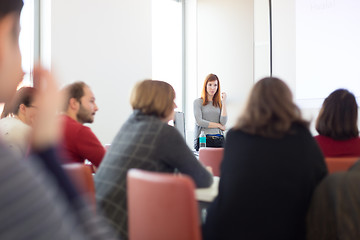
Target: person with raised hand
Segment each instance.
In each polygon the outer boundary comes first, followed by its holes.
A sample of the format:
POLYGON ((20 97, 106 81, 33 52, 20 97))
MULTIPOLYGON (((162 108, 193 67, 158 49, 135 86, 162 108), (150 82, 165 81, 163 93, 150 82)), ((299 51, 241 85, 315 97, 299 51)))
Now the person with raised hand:
MULTIPOLYGON (((0 186, 0 239, 26 240, 99 239, 116 239, 108 227, 101 218, 95 215, 92 210, 79 196, 64 172, 58 162, 59 158, 56 149, 59 138, 59 125, 57 124, 56 107, 60 98, 56 84, 50 72, 38 66, 34 71, 34 80, 39 92, 37 96, 39 101, 37 118, 31 133, 31 141, 32 151, 27 160, 15 155, 0 140, 0 175, 2 179, 0 186)), ((16 88, 23 76, 21 65, 21 57, 18 40, 20 29, 20 15, 23 5, 23 0, 0 0, 0 102, 5 103, 10 101, 16 92, 16 88)))

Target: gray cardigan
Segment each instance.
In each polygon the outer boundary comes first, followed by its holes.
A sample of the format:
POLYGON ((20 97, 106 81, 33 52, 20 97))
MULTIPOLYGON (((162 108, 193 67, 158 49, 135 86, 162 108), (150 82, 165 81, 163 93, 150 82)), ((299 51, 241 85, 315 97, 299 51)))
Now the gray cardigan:
POLYGON ((176 169, 185 174, 189 175, 194 181, 197 187, 207 187, 211 185, 212 181, 212 176, 195 157, 188 147, 178 131, 173 127, 163 122, 158 118, 154 116, 145 115, 136 109, 122 127, 113 141, 102 162, 95 176, 96 196, 99 207, 114 228, 123 239, 127 239, 127 220, 126 187, 126 175, 129 168, 136 168, 158 172, 164 172, 173 173, 176 169))
POLYGON ((204 106, 202 105, 203 101, 200 97, 194 101, 194 114, 196 122, 194 135, 195 139, 198 138, 202 130, 206 134, 219 134, 224 135, 222 130, 218 128, 208 128, 210 122, 221 123, 219 124, 225 125, 227 121, 227 116, 221 116, 221 110, 219 107, 215 107, 212 105, 212 101, 208 103, 208 104, 204 106))

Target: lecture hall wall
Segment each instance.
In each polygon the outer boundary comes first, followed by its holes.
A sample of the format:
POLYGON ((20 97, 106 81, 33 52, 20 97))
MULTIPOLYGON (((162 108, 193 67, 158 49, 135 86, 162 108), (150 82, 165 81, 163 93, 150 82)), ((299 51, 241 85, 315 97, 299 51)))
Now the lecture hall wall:
MULTIPOLYGON (((137 81, 151 77, 152 60, 151 41, 151 0, 128 0, 124 1, 106 0, 52 0, 51 29, 51 60, 52 66, 62 85, 78 80, 82 80, 89 84, 96 96, 96 101, 99 108, 93 124, 89 125, 103 144, 110 143, 118 130, 132 112, 129 102, 130 91, 137 81)), ((192 15, 186 23, 188 28, 187 43, 187 72, 185 112, 188 131, 187 142, 191 146, 194 121, 193 117, 192 101, 199 96, 204 78, 210 72, 217 74, 221 78, 222 89, 228 93, 229 128, 233 125, 238 117, 254 82, 268 73, 268 52, 266 6, 267 0, 187 0, 188 14, 192 15)), ((273 0, 274 11, 278 13, 273 20, 280 27, 274 30, 274 74, 285 79, 293 90, 295 86, 295 71, 294 67, 295 55, 295 46, 291 43, 294 36, 294 26, 295 0, 273 0)), ((305 115, 310 118, 317 114, 318 109, 305 110, 305 115)))
POLYGON ((81 80, 87 83, 93 90, 99 110, 95 117, 95 122, 89 125, 103 144, 110 143, 121 126, 132 112, 129 102, 130 91, 136 82, 151 77, 151 0, 128 0, 124 1, 110 0, 52 0, 52 11, 51 20, 52 24, 51 37, 51 60, 52 66, 62 85, 81 80))

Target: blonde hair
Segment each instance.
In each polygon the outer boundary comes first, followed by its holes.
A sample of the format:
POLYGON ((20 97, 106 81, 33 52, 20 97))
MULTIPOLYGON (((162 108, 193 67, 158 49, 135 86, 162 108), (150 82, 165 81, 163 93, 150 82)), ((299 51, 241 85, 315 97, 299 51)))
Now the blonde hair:
POLYGON ((289 132, 290 128, 293 123, 298 123, 307 127, 308 127, 308 122, 302 119, 300 110, 292 100, 292 93, 286 84, 278 78, 269 77, 262 79, 255 84, 251 92, 244 112, 237 123, 235 128, 239 129, 247 133, 259 135, 266 137, 278 138, 289 132))
POLYGON ((131 106, 134 110, 138 109, 143 113, 147 115, 154 115, 160 118, 165 118, 173 111, 174 107, 175 92, 172 86, 166 82, 155 80, 145 80, 137 83, 134 87, 131 94, 130 101, 131 106))

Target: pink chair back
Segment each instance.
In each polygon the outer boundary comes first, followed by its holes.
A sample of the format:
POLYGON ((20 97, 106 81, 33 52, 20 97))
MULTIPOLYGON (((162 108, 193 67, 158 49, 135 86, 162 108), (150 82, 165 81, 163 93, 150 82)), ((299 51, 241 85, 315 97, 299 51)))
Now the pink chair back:
POLYGON ((206 166, 210 166, 212 169, 214 177, 215 176, 221 177, 220 176, 220 168, 224 153, 224 148, 200 148, 199 153, 199 161, 203 163, 206 166))
POLYGON ((136 169, 129 169, 127 176, 127 190, 129 234, 129 239, 134 240, 141 240, 145 239, 150 240, 201 240, 200 226, 197 203, 195 198, 193 181, 188 176, 182 175, 176 175, 165 173, 152 172, 136 169))
POLYGON ((65 171, 68 175, 72 181, 79 193, 85 197, 83 198, 87 198, 94 208, 96 208, 95 191, 95 186, 93 178, 91 169, 86 165, 79 163, 71 163, 67 164, 62 165, 65 171))
POLYGON ((325 163, 326 162, 329 173, 329 174, 340 171, 346 171, 357 162, 360 158, 360 157, 328 157, 326 158, 325 159, 325 163))

